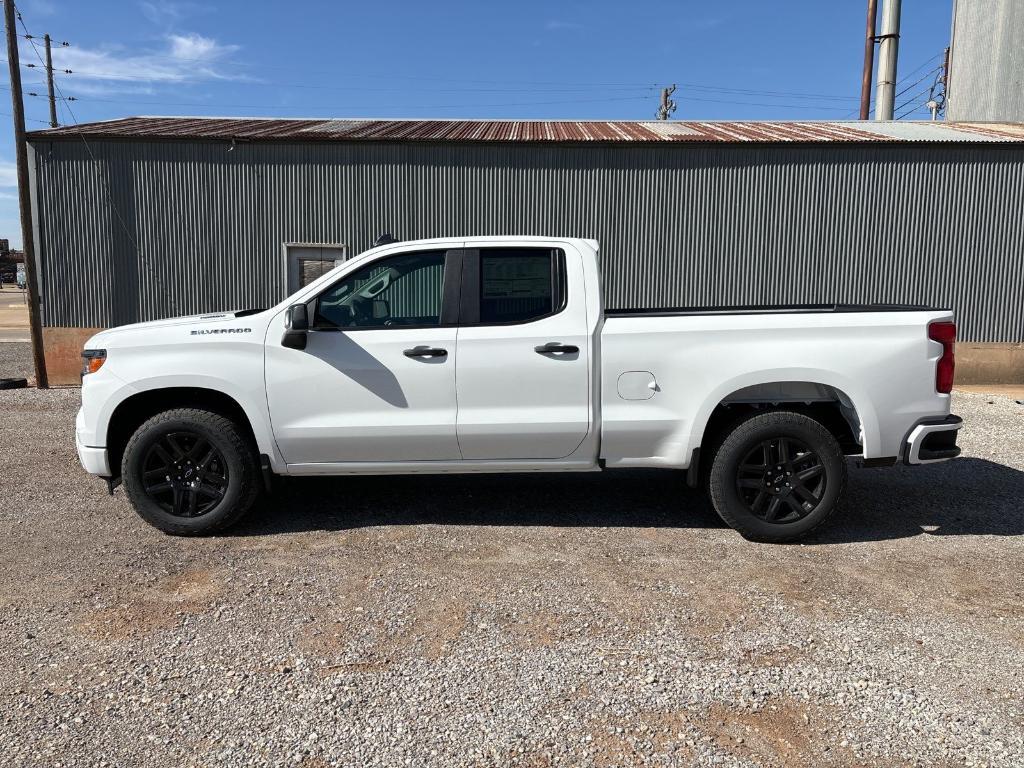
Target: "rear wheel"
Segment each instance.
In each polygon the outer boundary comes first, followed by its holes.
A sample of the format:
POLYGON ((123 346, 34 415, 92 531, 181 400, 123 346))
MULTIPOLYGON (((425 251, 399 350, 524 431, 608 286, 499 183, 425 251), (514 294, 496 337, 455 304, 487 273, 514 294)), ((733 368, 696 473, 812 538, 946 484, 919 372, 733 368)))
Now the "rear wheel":
POLYGON ((201 535, 221 530, 236 522, 251 508, 259 493, 259 473, 255 453, 235 423, 215 413, 196 409, 175 409, 154 416, 137 429, 125 447, 121 471, 126 494, 140 516, 156 528, 174 535, 201 535))
POLYGON ((757 541, 782 542, 797 540, 825 522, 835 509, 846 483, 846 462, 836 438, 820 423, 804 415, 792 412, 778 411, 754 416, 738 424, 725 438, 713 457, 709 480, 709 490, 715 509, 724 520, 746 538, 757 541))

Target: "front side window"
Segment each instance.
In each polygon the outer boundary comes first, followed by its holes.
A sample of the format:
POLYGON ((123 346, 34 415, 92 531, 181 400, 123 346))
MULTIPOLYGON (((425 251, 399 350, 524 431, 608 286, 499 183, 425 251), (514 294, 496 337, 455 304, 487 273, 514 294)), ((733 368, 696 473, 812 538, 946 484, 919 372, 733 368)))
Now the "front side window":
POLYGON ((314 328, 379 328, 399 326, 427 326, 440 325, 445 255, 443 251, 422 251, 382 259, 354 272, 333 285, 317 299, 314 328))
POLYGON ((556 299, 553 276, 554 258, 552 251, 545 249, 502 249, 483 249, 480 254, 480 324, 525 322, 551 314, 556 310, 556 299))

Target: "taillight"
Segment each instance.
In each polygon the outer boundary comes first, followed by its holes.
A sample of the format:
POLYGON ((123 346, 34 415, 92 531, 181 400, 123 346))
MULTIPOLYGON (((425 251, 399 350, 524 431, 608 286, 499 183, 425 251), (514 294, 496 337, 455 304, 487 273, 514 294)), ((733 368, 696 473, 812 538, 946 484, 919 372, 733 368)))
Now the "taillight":
POLYGON ((936 390, 940 393, 950 393, 953 386, 955 364, 954 355, 954 345, 956 337, 956 325, 952 322, 935 322, 928 325, 928 333, 929 339, 941 343, 943 347, 943 352, 937 363, 936 372, 936 390))

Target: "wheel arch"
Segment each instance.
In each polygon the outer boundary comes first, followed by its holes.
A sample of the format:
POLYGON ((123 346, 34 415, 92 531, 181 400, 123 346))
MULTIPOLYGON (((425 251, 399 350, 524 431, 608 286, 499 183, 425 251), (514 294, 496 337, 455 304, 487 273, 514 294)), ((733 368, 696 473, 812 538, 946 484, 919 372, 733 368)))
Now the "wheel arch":
POLYGON ((831 372, 818 370, 798 371, 788 369, 738 378, 725 383, 707 398, 695 420, 691 450, 699 455, 707 452, 727 427, 751 413, 784 409, 803 413, 819 421, 836 436, 846 452, 868 456, 877 455, 878 431, 876 415, 867 397, 856 384, 831 372))
POLYGON ((196 408, 210 411, 229 418, 241 428, 246 439, 258 451, 262 451, 251 417, 237 399, 222 391, 203 387, 187 386, 170 386, 149 389, 134 393, 120 402, 112 412, 107 425, 107 444, 108 458, 112 472, 118 474, 125 447, 134 432, 147 420, 158 413, 177 408, 196 408))

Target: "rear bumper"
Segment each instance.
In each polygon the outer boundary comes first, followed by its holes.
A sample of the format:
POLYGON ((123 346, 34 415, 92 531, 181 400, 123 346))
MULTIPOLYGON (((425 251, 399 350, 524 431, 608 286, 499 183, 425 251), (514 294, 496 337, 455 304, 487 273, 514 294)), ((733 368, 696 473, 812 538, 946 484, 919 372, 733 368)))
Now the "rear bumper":
POLYGON ((957 434, 962 426, 962 419, 954 415, 949 415, 943 419, 924 422, 916 426, 908 435, 904 453, 904 462, 913 465, 932 463, 947 460, 960 455, 961 449, 956 445, 957 434))

